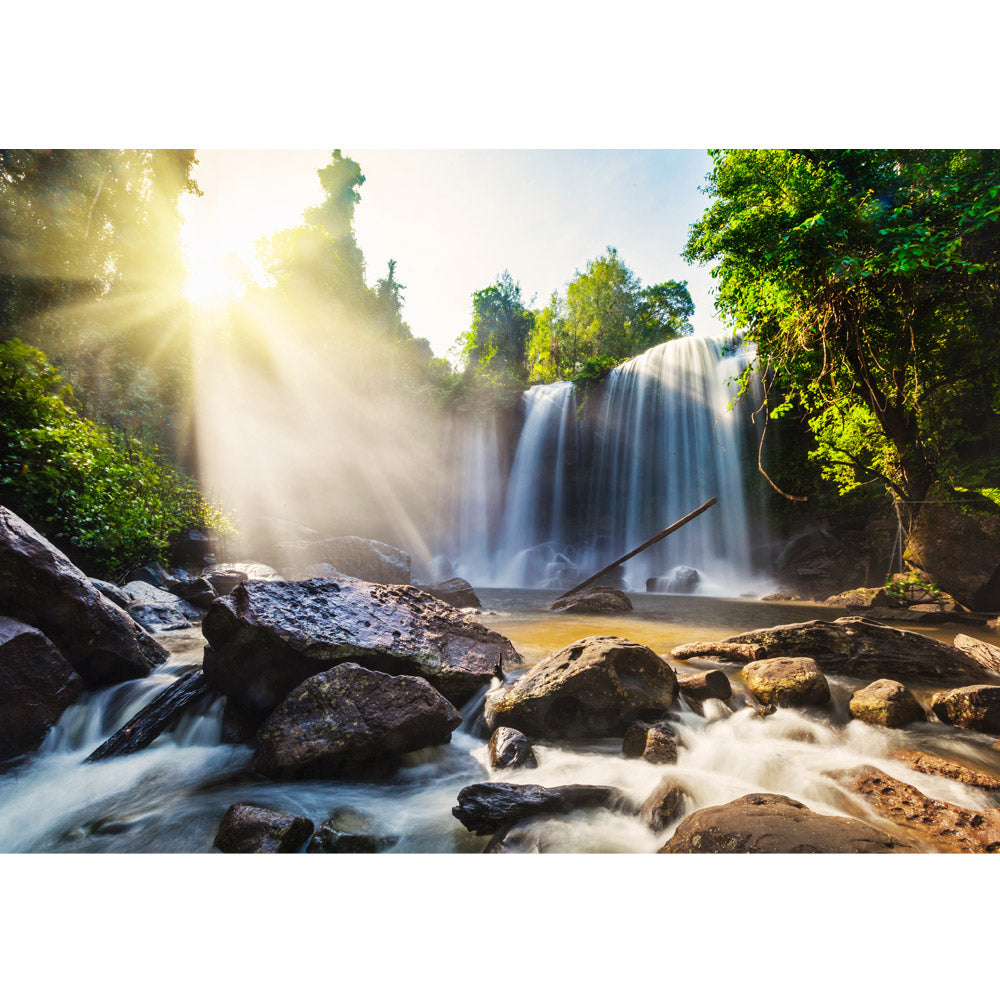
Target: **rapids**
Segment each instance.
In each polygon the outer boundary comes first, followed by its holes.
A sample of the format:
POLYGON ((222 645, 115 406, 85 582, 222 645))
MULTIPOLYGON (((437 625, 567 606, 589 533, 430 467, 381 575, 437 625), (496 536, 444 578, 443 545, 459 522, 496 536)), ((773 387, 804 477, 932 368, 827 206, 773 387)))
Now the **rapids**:
MULTIPOLYGON (((882 730, 850 720, 845 706, 857 684, 832 676, 833 708, 822 713, 780 709, 763 719, 743 703, 738 667, 727 669, 735 692, 730 704, 707 701, 702 715, 680 698, 674 709, 682 745, 676 765, 658 765, 621 757, 621 740, 611 739, 571 745, 535 744, 538 769, 489 772, 481 694, 462 709, 463 722, 448 745, 409 753, 396 775, 383 781, 267 781, 252 773, 249 748, 221 743, 222 699, 208 696, 144 751, 121 758, 84 765, 89 753, 169 683, 201 661, 201 636, 196 629, 172 639, 172 657, 150 677, 90 693, 64 713, 39 752, 0 776, 0 852, 210 852, 217 824, 230 804, 243 801, 307 816, 318 826, 339 808, 348 807, 369 815, 377 833, 397 838, 392 853, 481 852, 488 838, 472 836, 450 813, 461 787, 490 780, 551 786, 574 783, 615 785, 640 804, 667 773, 679 780, 688 795, 687 812, 761 790, 792 796, 818 812, 873 820, 862 801, 836 784, 829 772, 869 763, 931 795, 974 810, 998 806, 997 796, 944 778, 912 772, 888 756, 895 747, 912 747, 967 761, 982 770, 996 773, 993 738, 933 723, 914 724, 903 731, 882 730)), ((554 615, 543 610, 553 593, 518 590, 482 590, 486 623, 510 637, 529 665, 575 638, 597 634, 618 635, 645 643, 662 655, 678 642, 722 637, 747 627, 838 616, 841 612, 823 606, 636 594, 634 614, 615 618, 554 615)), ((546 851, 650 853, 666 843, 675 827, 653 834, 639 818, 601 811, 542 820, 532 827, 546 851)), ((955 629, 920 629, 949 640, 955 629)))

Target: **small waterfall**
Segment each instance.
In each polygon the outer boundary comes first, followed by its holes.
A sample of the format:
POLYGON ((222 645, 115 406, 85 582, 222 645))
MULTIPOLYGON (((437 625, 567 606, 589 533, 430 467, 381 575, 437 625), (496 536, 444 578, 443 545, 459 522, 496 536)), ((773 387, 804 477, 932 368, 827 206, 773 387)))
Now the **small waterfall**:
MULTIPOLYGON (((455 487, 447 527, 452 567, 476 585, 566 588, 604 566, 715 495, 720 506, 623 566, 623 586, 645 591, 648 578, 659 578, 659 586, 678 593, 736 594, 755 587, 751 551, 751 517, 743 481, 746 444, 753 436, 745 401, 729 407, 737 391, 734 382, 749 362, 740 342, 733 338, 687 337, 661 344, 615 369, 583 399, 571 381, 535 386, 523 393, 523 420, 504 489, 498 430, 494 422, 461 424, 451 432, 458 440, 451 477, 455 487)), ((754 523, 753 533, 759 542, 763 524, 754 523)))

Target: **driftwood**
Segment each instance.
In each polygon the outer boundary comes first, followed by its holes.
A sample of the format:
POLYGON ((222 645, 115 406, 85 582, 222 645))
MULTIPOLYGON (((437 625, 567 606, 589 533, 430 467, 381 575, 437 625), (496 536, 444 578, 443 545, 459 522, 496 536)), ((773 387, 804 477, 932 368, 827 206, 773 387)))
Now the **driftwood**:
POLYGON ((670 656, 676 659, 684 660, 699 657, 703 657, 729 661, 746 662, 766 658, 767 652, 763 646, 755 644, 730 641, 718 642, 704 641, 683 644, 670 650, 670 656))
POLYGON ((555 603, 561 601, 594 583, 611 570, 616 568, 647 548, 671 534, 717 503, 717 498, 712 498, 679 520, 657 534, 639 546, 603 568, 598 572, 572 588, 560 596, 555 603))
POLYGON ((995 673, 1000 673, 1000 647, 974 638, 965 634, 958 634, 954 640, 954 647, 976 660, 984 668, 995 673))
POLYGON ((185 709, 209 690, 202 671, 197 669, 174 683, 158 695, 88 757, 85 762, 93 762, 129 754, 145 748, 171 724, 176 720, 185 709))

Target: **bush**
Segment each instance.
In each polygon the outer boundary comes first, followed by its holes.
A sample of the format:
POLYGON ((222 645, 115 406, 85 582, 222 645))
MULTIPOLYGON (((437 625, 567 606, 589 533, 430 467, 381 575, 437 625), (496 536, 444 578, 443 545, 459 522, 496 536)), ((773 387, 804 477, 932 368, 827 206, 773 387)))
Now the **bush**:
POLYGON ((15 339, 0 344, 0 496, 21 516, 44 531, 53 542, 77 551, 108 576, 166 555, 173 535, 189 528, 229 534, 233 527, 222 513, 204 500, 196 482, 176 471, 155 449, 79 415, 72 405, 72 391, 41 352, 15 339))

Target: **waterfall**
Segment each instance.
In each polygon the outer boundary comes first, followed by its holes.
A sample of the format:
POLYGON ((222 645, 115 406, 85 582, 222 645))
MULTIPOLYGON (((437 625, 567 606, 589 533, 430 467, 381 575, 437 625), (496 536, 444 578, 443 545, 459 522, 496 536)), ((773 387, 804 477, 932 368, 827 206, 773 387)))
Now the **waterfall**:
POLYGON ((720 498, 717 507, 624 565, 619 586, 642 591, 653 578, 657 590, 733 595, 755 587, 750 538, 760 541, 764 525, 747 500, 743 469, 752 432, 745 402, 729 407, 738 390, 734 383, 749 361, 739 341, 732 338, 684 337, 656 346, 613 370, 602 383, 582 392, 571 381, 535 386, 523 394, 523 417, 505 488, 499 461, 501 447, 495 422, 465 424, 453 432, 461 440, 451 472, 455 488, 446 532, 453 565, 475 585, 567 588, 638 545, 712 496, 720 498))

